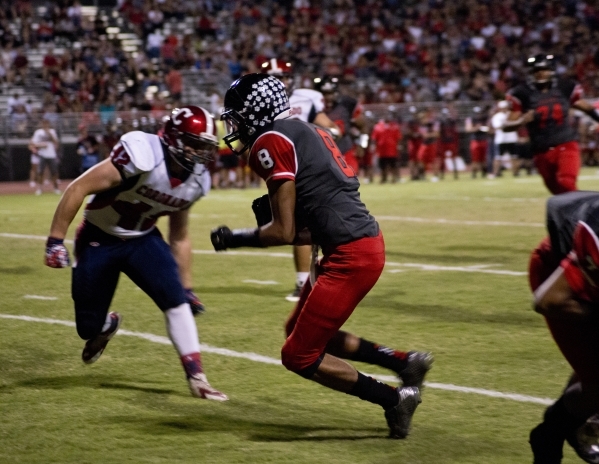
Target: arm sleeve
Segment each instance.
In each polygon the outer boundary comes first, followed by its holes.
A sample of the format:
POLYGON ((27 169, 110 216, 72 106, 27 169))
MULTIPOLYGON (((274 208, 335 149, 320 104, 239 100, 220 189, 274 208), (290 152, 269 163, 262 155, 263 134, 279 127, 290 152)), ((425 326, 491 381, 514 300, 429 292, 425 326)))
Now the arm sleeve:
POLYGON ((297 170, 297 156, 294 144, 290 139, 281 133, 272 131, 261 135, 256 141, 252 147, 249 159, 249 164, 253 171, 257 173, 266 182, 268 186, 271 181, 285 179, 294 181, 297 170))

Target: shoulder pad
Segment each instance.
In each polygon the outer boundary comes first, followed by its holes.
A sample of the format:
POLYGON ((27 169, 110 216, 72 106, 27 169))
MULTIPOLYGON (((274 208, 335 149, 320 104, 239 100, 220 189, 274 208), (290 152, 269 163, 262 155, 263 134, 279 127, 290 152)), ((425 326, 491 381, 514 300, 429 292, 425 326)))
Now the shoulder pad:
POLYGON ((311 100, 315 100, 319 101, 323 99, 324 98, 322 93, 312 89, 302 88, 300 89, 295 89, 292 94, 292 96, 305 97, 310 99, 311 100))
POLYGON ((120 140, 130 157, 135 167, 142 171, 150 171, 156 166, 156 162, 152 145, 150 141, 151 134, 140 131, 132 131, 123 135, 120 140))

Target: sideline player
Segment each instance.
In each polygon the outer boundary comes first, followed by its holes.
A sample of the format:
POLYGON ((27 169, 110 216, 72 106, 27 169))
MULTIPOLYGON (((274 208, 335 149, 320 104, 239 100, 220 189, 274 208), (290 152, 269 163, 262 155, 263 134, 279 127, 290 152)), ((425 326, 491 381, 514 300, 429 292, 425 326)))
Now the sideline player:
POLYGON ((549 191, 554 194, 577 190, 577 178, 580 168, 580 153, 576 131, 569 122, 568 114, 571 107, 586 113, 595 121, 599 121, 599 111, 589 102, 582 99, 582 87, 572 80, 555 76, 554 55, 537 55, 528 59, 527 63, 530 69, 530 74, 528 82, 511 89, 505 97, 512 107, 503 131, 517 130, 520 125, 527 125, 535 165, 549 191))
MULTIPOLYGON (((297 119, 326 128, 337 139, 340 135, 340 131, 337 125, 324 113, 325 105, 324 98, 322 93, 312 89, 303 88, 295 89, 293 83, 292 65, 282 60, 272 58, 261 65, 262 72, 272 75, 282 81, 285 86, 290 104, 290 118, 297 119)), ((292 302, 299 301, 301 290, 308 278, 312 256, 312 247, 308 245, 293 245, 294 264, 296 272, 296 284, 293 292, 286 296, 286 300, 292 302)))
POLYGON ((63 242, 69 227, 87 195, 94 194, 87 204, 83 221, 77 232, 72 277, 72 291, 78 335, 86 341, 82 354, 83 363, 91 364, 98 360, 109 341, 118 331, 122 318, 118 312, 108 312, 121 271, 151 297, 164 314, 168 335, 179 355, 193 396, 218 401, 228 400, 227 396, 210 386, 202 367, 197 329, 190 306, 202 305, 191 289, 191 244, 188 232, 189 207, 209 191, 210 175, 204 164, 215 157, 217 142, 214 120, 205 109, 194 106, 187 106, 176 110, 165 124, 161 136, 135 131, 124 134, 113 149, 109 157, 74 180, 66 189, 55 212, 46 246, 45 264, 50 267, 61 268, 69 265, 68 252, 63 242), (169 245, 155 226, 158 217, 169 215, 169 245))
POLYGON ((252 229, 231 230, 223 225, 211 232, 211 240, 216 251, 242 247, 261 247, 311 242, 322 247, 324 256, 302 292, 299 302, 286 323, 287 340, 282 348, 282 363, 289 370, 329 388, 349 394, 383 407, 392 438, 404 438, 408 435, 412 416, 421 400, 419 389, 432 361, 429 353, 396 351, 373 343, 339 330, 358 304, 378 280, 384 266, 385 256, 383 238, 377 223, 359 199, 357 175, 345 162, 339 149, 328 132, 315 126, 296 120, 287 119, 290 107, 283 83, 266 74, 249 74, 235 81, 226 93, 222 118, 231 130, 224 140, 239 154, 247 154, 249 166, 267 182, 270 209, 264 226, 252 229), (342 359, 348 359, 380 365, 396 372, 403 382, 402 387, 394 388, 362 374, 342 359))
POLYGON ((559 399, 546 410, 542 423, 531 431, 530 442, 536 463, 561 463, 563 443, 566 439, 581 458, 590 463, 599 463, 599 450, 589 442, 581 441, 581 426, 599 410, 599 322, 597 308, 599 301, 599 237, 599 193, 577 191, 551 197, 547 203, 546 223, 549 237, 543 240, 532 254, 529 269, 529 279, 535 298, 535 310, 544 316, 553 337, 564 356, 574 370, 575 375, 559 399))

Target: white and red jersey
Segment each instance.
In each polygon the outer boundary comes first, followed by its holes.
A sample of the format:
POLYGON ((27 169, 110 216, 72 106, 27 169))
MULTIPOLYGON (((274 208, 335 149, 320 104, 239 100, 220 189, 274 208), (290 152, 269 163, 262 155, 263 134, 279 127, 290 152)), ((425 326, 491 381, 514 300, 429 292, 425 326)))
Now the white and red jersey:
POLYGON ((210 175, 204 165, 196 164, 194 170, 185 181, 171 177, 168 171, 163 146, 159 136, 138 131, 134 131, 123 135, 110 154, 111 161, 121 174, 123 180, 119 186, 92 196, 88 203, 84 214, 85 220, 111 235, 126 239, 142 236, 148 233, 153 229, 158 218, 188 208, 197 200, 208 193, 210 186, 210 175))
POLYGON ((300 89, 295 89, 289 98, 290 106, 290 118, 302 120, 302 121, 312 123, 316 117, 317 114, 324 111, 325 104, 323 95, 319 92, 311 89, 302 88, 300 89))

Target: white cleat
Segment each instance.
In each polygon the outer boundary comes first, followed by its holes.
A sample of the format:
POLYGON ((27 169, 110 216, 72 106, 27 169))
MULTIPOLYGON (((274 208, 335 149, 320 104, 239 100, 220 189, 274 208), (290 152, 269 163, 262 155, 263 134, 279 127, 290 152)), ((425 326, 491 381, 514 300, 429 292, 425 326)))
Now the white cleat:
POLYGON ((226 401, 229 399, 227 395, 213 388, 209 383, 205 374, 203 373, 198 373, 188 378, 189 385, 192 396, 199 398, 211 400, 216 401, 226 401))

